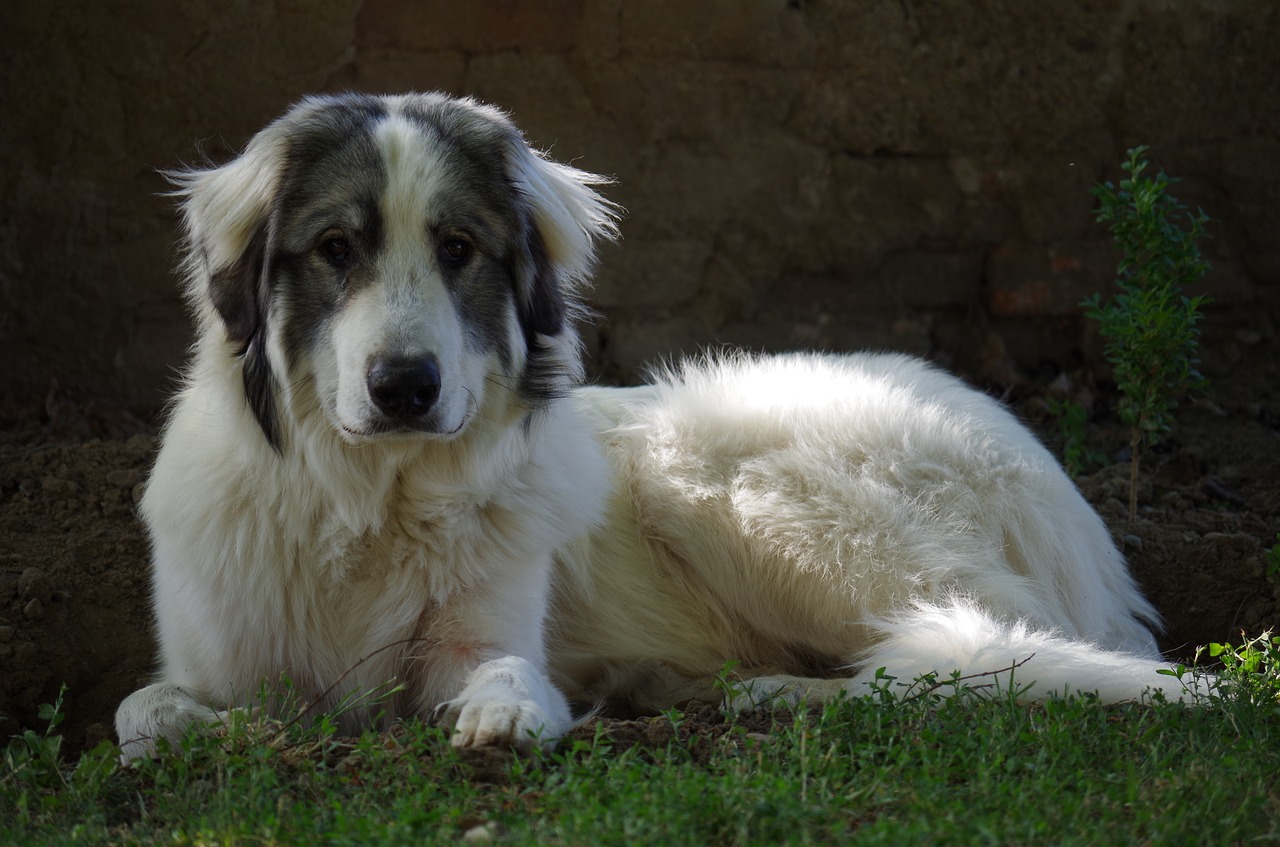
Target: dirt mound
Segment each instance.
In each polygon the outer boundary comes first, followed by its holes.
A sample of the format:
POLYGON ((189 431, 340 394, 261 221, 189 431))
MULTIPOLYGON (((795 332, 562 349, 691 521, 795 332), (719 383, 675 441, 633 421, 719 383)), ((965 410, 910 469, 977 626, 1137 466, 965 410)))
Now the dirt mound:
POLYGON ((21 727, 37 727, 37 706, 54 700, 62 684, 67 684, 65 729, 69 743, 94 742, 108 733, 115 704, 138 685, 152 665, 154 649, 150 626, 149 582, 145 534, 135 515, 135 502, 150 463, 155 438, 143 433, 121 440, 63 441, 46 426, 34 429, 27 420, 0 434, 0 603, 0 711, 6 736, 21 727))

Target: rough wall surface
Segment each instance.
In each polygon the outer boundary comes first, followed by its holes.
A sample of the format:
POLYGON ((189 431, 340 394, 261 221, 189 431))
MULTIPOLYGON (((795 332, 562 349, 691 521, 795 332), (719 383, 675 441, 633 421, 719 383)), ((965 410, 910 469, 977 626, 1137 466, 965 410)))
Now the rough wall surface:
POLYGON ((449 0, 188 0, 20 0, 9 11, 0 86, 0 384, 8 401, 41 396, 54 380, 77 397, 152 407, 171 384, 190 334, 173 277, 175 222, 158 169, 227 156, 298 96, 312 91, 438 89, 471 94, 509 109, 533 143, 574 164, 618 178, 609 195, 629 209, 622 243, 604 250, 594 300, 605 319, 586 330, 601 374, 628 380, 643 361, 720 342, 760 347, 895 348, 927 353, 978 373, 1004 348, 1025 368, 1045 357, 1064 363, 1092 344, 1075 304, 1109 280, 1116 258, 1091 214, 1090 184, 1116 176, 1126 147, 1148 143, 1159 166, 1186 178, 1175 193, 1214 216, 1209 287, 1217 301, 1209 328, 1224 343, 1246 345, 1271 334, 1280 306, 1280 52, 1280 5, 1260 0, 1099 0, 1079 3, 787 0, 548 0, 449 0))

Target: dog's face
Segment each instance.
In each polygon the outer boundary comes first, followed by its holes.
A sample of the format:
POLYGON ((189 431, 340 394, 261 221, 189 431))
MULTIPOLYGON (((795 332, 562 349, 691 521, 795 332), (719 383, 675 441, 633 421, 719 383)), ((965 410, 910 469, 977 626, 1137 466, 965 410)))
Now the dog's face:
POLYGON ((492 391, 510 391, 530 408, 563 391, 581 375, 572 319, 579 307, 574 288, 590 269, 594 238, 614 233, 613 208, 589 188, 601 179, 544 159, 529 149, 516 129, 496 109, 438 95, 391 97, 345 96, 307 99, 256 136, 239 158, 218 169, 177 174, 188 232, 187 275, 204 336, 218 336, 230 355, 241 357, 246 398, 269 441, 281 448, 281 413, 298 414, 297 403, 317 405, 333 429, 350 442, 404 434, 450 437, 464 430, 492 391))

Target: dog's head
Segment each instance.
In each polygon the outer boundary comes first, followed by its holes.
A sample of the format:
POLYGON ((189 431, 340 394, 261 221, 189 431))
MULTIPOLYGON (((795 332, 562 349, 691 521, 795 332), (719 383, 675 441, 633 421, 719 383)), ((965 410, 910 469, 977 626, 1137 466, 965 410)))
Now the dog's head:
POLYGON ((530 409, 563 392, 582 376, 574 319, 581 311, 578 289, 593 266, 595 240, 616 235, 616 208, 591 188, 608 180, 550 161, 531 149, 502 112, 466 99, 431 94, 384 97, 349 95, 306 98, 255 136, 239 157, 220 167, 175 173, 188 240, 184 268, 202 339, 242 363, 245 397, 269 442, 282 448, 282 415, 297 401, 318 404, 329 424, 349 442, 408 432, 447 438, 464 430, 491 391, 511 391, 530 409))

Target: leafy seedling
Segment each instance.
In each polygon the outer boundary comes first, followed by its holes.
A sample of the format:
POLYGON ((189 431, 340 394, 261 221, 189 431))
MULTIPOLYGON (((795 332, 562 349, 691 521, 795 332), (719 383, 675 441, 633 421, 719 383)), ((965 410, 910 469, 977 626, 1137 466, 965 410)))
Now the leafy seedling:
POLYGON ((1146 146, 1130 149, 1122 169, 1130 175, 1116 186, 1109 181, 1095 186, 1092 193, 1098 198, 1097 221, 1107 223, 1123 256, 1117 268, 1116 294, 1105 302, 1097 292, 1082 303, 1088 317, 1097 321, 1105 343, 1105 354, 1113 369, 1113 377, 1120 392, 1119 415, 1130 431, 1131 462, 1128 513, 1131 521, 1136 517, 1138 472, 1143 449, 1158 442, 1171 428, 1173 410, 1182 396, 1191 390, 1201 390, 1208 384, 1197 369, 1200 308, 1208 300, 1202 295, 1188 297, 1184 292, 1199 281, 1210 266, 1202 258, 1197 244, 1209 219, 1201 210, 1191 215, 1166 189, 1176 181, 1161 171, 1154 177, 1147 176, 1146 146))

